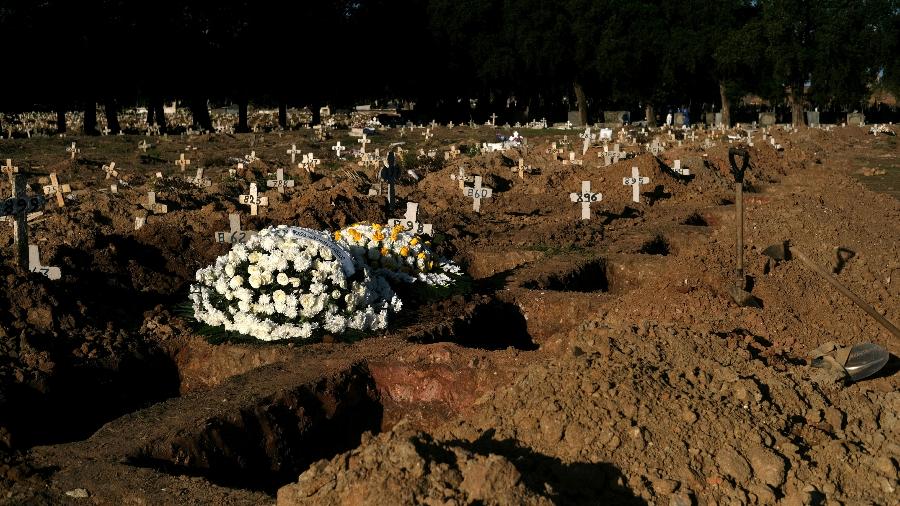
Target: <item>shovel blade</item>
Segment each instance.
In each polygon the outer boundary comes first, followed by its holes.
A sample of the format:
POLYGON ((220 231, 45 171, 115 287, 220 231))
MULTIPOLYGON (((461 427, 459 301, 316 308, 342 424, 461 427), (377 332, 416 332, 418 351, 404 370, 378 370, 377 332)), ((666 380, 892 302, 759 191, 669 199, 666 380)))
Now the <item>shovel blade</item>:
POLYGON ((784 242, 785 243, 776 244, 768 247, 762 251, 762 254, 766 256, 771 258, 776 261, 781 261, 790 260, 790 251, 788 243, 784 242))
POLYGON ((890 354, 882 347, 872 343, 864 343, 862 344, 854 345, 850 351, 847 361, 844 367, 852 381, 858 381, 878 372, 888 361, 890 354))
POLYGON ((749 307, 762 308, 761 302, 759 299, 737 285, 731 284, 727 286, 727 290, 733 301, 738 305, 742 307, 749 307))

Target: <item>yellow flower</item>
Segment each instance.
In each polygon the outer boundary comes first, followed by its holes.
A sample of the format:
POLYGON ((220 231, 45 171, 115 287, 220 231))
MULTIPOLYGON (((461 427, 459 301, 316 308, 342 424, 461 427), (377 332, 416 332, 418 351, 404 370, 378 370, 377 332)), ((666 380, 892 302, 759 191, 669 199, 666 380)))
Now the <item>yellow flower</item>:
POLYGON ((425 259, 426 257, 426 256, 425 252, 419 252, 417 256, 418 259, 425 259))
POLYGON ((410 241, 410 245, 413 246, 415 246, 417 243, 418 245, 419 239, 416 237, 415 237, 410 241))
POLYGON ((362 236, 358 231, 351 227, 348 231, 354 241, 360 241, 362 236))
POLYGON ((334 234, 334 238, 337 242, 338 241, 341 239, 341 235, 340 231, 335 231, 334 234))
POLYGON ((433 261, 428 261, 427 266, 428 270, 431 270, 433 267, 433 261))
POLYGON ((375 223, 372 225, 373 230, 377 231, 381 231, 383 227, 381 224, 375 223))
POLYGON ((402 248, 401 246, 400 252, 399 252, 401 256, 405 257, 408 255, 409 251, 408 247, 404 246, 402 248))
POLYGON ((382 249, 381 247, 380 254, 383 256, 388 256, 389 252, 389 249, 385 247, 383 247, 382 249))
POLYGON ((373 234, 372 238, 376 241, 380 242, 380 241, 384 240, 385 236, 384 235, 381 231, 377 231, 373 234))

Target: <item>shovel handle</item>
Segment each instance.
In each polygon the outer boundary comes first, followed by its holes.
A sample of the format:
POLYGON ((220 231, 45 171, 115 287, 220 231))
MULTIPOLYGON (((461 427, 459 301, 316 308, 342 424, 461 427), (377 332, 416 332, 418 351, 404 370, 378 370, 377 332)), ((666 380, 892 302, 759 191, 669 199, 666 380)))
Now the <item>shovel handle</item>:
POLYGON ((878 312, 870 305, 848 289, 834 277, 818 265, 809 260, 803 252, 794 247, 789 247, 790 253, 795 257, 800 260, 808 267, 824 278, 839 291, 876 320, 897 338, 900 339, 900 330, 878 312))
POLYGON ((750 156, 748 150, 741 148, 735 148, 733 147, 729 149, 729 160, 732 172, 734 174, 736 182, 743 182, 745 173, 749 165, 750 156), (740 157, 742 161, 740 168, 739 168, 735 158, 740 157))

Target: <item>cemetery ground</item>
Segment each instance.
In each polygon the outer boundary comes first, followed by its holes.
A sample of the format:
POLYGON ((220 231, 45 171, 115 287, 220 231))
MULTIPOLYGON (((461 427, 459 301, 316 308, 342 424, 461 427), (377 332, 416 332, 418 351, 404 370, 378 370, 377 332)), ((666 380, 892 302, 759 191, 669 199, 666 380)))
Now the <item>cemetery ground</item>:
POLYGON ((772 130, 783 150, 755 138, 744 193, 746 270, 763 308, 737 307, 726 292, 735 264, 735 196, 725 133, 713 133, 714 146, 672 141, 658 157, 645 152, 605 167, 595 143, 577 166, 548 148, 565 135, 576 140, 578 131, 527 130, 528 150, 470 154, 465 147, 493 140, 498 129, 434 128, 434 139, 395 129, 372 135, 368 151, 406 141, 395 210, 388 212, 381 196, 366 196, 377 171, 331 152, 335 140, 357 148, 356 140, 340 130, 322 144, 308 130, 237 135, 68 137, 2 140, 0 154, 26 175, 33 192, 51 172, 71 188, 61 208, 51 196, 42 214, 28 223, 29 241, 38 246, 42 264, 61 268, 59 281, 16 269, 12 227, 0 225, 5 289, 0 321, 0 503, 15 504, 674 504, 892 504, 898 498, 900 453, 900 342, 800 262, 768 263, 761 249, 789 239, 894 323, 900 319, 900 202, 888 193, 900 173, 896 137, 869 135, 865 128, 772 130), (242 231, 283 224, 333 230, 357 222, 403 217, 404 202, 418 202, 418 221, 433 224, 437 252, 462 264, 473 281, 466 292, 404 310, 385 333, 349 342, 329 336, 311 343, 220 342, 200 332, 188 319, 187 291, 195 273, 231 247, 215 241, 216 232, 229 230, 229 213, 239 213, 242 231), (807 353, 825 342, 881 344, 893 355, 877 376, 847 385, 810 366, 807 353), (493 190, 476 214, 460 187, 460 168, 493 190), (589 204, 590 221, 570 198, 586 180, 603 198, 589 204), (255 217, 239 200, 251 182, 269 199, 255 217), (312 174, 290 163, 291 144, 323 160, 312 174), (634 167, 649 180, 636 203, 622 181, 634 167), (295 184, 281 193, 265 185, 280 167, 295 184), (199 167, 209 186, 185 182, 199 167), (148 211, 150 190, 166 213, 148 211), (862 175, 876 160, 885 174, 862 175), (73 159, 65 150, 74 140, 81 152, 73 159), (518 156, 532 169, 518 177, 518 156), (183 153, 192 162, 182 170, 175 162, 183 153), (444 161, 450 144, 463 153, 444 161), (676 158, 691 175, 672 171, 676 158))

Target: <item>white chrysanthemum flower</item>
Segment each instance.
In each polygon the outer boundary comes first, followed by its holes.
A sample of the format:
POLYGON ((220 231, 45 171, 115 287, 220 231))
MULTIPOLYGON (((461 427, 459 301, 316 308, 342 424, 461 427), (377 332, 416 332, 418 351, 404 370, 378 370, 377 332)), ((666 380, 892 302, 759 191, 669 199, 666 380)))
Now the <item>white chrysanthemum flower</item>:
POLYGON ((240 288, 244 281, 242 277, 240 276, 236 276, 232 277, 229 283, 229 287, 233 289, 236 289, 240 288))

